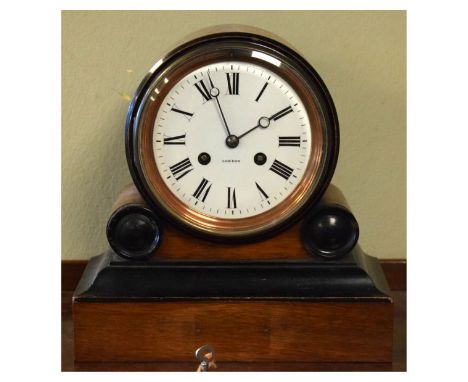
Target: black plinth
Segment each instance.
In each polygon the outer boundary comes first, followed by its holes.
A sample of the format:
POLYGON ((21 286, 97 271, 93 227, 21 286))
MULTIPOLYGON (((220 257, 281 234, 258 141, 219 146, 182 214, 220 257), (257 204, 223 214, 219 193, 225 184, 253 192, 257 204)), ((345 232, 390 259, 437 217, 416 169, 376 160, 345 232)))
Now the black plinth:
POLYGON ((301 260, 263 261, 190 261, 132 262, 122 260, 110 249, 104 254, 91 259, 75 292, 74 299, 78 301, 136 301, 169 300, 215 300, 220 299, 257 300, 317 300, 330 299, 334 301, 352 298, 380 300, 389 300, 389 288, 378 260, 365 254, 357 245, 354 250, 342 259, 334 261, 301 260))

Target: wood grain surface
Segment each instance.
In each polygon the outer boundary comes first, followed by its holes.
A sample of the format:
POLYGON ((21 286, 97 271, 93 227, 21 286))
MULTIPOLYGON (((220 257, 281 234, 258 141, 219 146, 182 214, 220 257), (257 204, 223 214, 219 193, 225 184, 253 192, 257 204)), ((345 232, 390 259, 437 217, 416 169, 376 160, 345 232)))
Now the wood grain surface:
POLYGON ((299 237, 299 224, 298 224, 267 240, 253 243, 231 245, 227 244, 217 243, 193 237, 193 236, 168 226, 165 230, 161 245, 156 254, 151 260, 152 261, 183 259, 223 260, 255 260, 262 259, 266 260, 277 259, 308 259, 310 257, 303 247, 299 237))
MULTIPOLYGON (((395 301, 393 337, 394 341, 392 362, 340 362, 336 363, 322 362, 241 362, 237 361, 231 362, 218 362, 218 368, 212 371, 334 371, 406 371, 406 291, 395 291, 391 293, 395 301)), ((71 312, 71 303, 72 291, 62 291, 62 371, 195 371, 198 365, 194 356, 187 362, 177 362, 173 361, 163 362, 74 362, 74 351, 73 324, 71 312)))
POLYGON ((217 350, 219 362, 272 362, 280 359, 286 362, 390 362, 392 358, 393 305, 389 303, 361 302, 340 303, 292 302, 238 302, 225 300, 217 302, 175 302, 134 303, 74 302, 73 310, 75 329, 75 356, 77 361, 133 362, 166 361, 189 361, 193 359, 193 350, 200 346, 209 343, 217 350))

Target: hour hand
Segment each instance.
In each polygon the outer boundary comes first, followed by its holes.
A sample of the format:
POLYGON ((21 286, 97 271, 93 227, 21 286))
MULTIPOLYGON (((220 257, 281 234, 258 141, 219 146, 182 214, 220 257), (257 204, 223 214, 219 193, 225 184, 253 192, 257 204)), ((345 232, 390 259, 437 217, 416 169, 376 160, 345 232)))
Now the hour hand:
POLYGON ((253 127, 237 137, 239 139, 243 137, 259 127, 262 128, 267 128, 270 124, 271 121, 276 121, 286 115, 293 111, 292 107, 290 106, 289 106, 268 117, 264 116, 263 116, 259 119, 257 125, 253 127))
POLYGON ((269 126, 271 118, 263 116, 258 120, 258 121, 257 125, 253 127, 237 137, 239 139, 243 137, 259 127, 263 128, 267 128, 269 126))

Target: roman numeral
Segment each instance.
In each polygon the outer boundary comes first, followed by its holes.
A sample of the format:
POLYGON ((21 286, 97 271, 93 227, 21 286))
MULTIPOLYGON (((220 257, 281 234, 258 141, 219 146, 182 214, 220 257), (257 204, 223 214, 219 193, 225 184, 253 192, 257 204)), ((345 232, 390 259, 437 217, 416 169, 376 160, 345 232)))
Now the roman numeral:
POLYGON ((264 200, 269 198, 269 196, 267 194, 256 181, 255 184, 260 194, 261 200, 261 201, 265 201, 264 200))
POLYGON ((300 147, 301 136, 280 136, 279 139, 279 146, 293 146, 300 147))
POLYGON ((260 92, 255 100, 257 103, 268 85, 268 82, 266 82, 262 88, 260 92))
POLYGON ((204 81, 205 80, 201 80, 194 84, 194 85, 203 97, 205 101, 209 101, 212 98, 210 93, 204 81))
POLYGON ((231 95, 239 95, 239 73, 226 73, 228 85, 228 93, 231 95))
POLYGON ((273 171, 273 172, 287 180, 288 180, 291 175, 293 171, 293 169, 281 162, 275 159, 272 165, 269 170, 273 171))
POLYGON ((172 111, 180 114, 185 116, 186 117, 190 120, 190 118, 195 114, 193 113, 187 112, 174 107, 172 107, 171 110, 172 111))
POLYGON ((186 143, 185 139, 186 135, 187 134, 185 134, 181 135, 172 137, 164 137, 164 145, 185 145, 186 143))
POLYGON ((193 194, 194 197, 203 202, 204 202, 210 190, 212 185, 207 179, 203 178, 199 185, 193 194), (203 197, 200 199, 201 195, 203 197))
POLYGON ((176 180, 180 179, 193 170, 193 168, 189 158, 187 158, 169 167, 176 180))
POLYGON ((288 106, 288 107, 276 113, 269 118, 272 119, 275 121, 292 112, 293 110, 291 106, 288 106))
POLYGON ((233 187, 227 187, 228 191, 228 201, 227 208, 229 209, 233 208, 237 208, 236 197, 235 188, 233 187))

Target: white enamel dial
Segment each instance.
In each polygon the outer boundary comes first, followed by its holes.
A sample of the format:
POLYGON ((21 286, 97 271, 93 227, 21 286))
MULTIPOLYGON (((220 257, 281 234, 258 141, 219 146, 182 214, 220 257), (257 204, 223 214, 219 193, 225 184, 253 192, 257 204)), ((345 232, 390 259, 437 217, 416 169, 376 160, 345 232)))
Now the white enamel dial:
POLYGON ((251 63, 225 61, 201 67, 174 84, 162 103, 156 117, 153 132, 153 148, 156 165, 166 185, 176 197, 190 208, 211 217, 229 219, 237 219, 255 216, 271 209, 286 198, 300 182, 310 158, 311 148, 311 127, 305 107, 292 87, 282 78, 267 69, 251 63))

